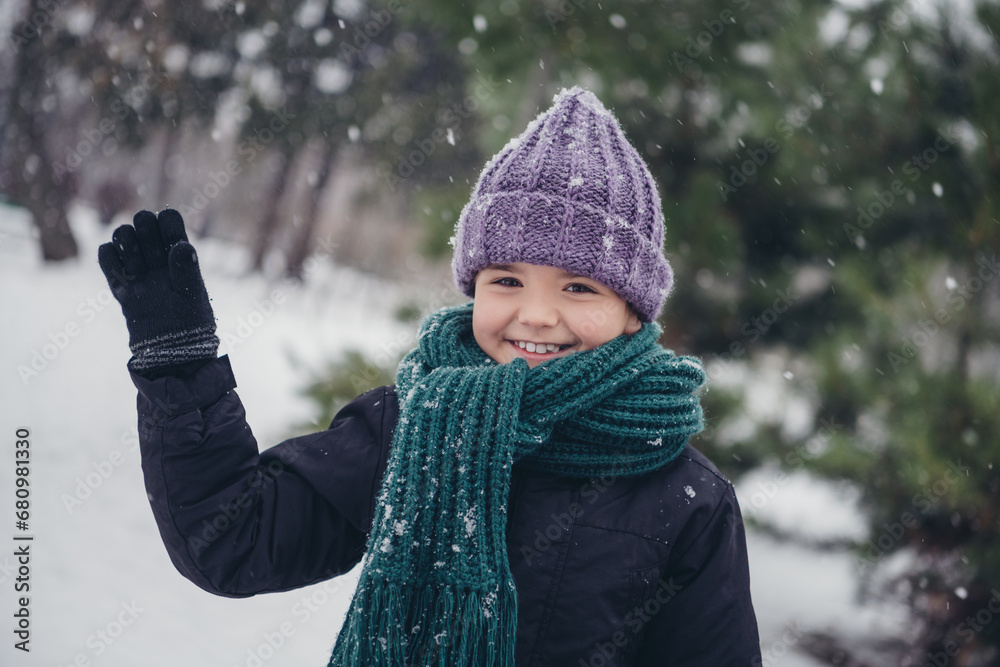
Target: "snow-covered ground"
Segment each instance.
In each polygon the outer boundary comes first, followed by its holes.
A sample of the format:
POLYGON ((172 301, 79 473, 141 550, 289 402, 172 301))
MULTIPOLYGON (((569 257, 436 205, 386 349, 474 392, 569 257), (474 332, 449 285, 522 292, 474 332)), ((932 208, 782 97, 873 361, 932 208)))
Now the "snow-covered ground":
MULTIPOLYGON (((71 217, 81 249, 80 260, 43 268, 24 211, 0 206, 0 310, 3 320, 0 360, 0 507, 5 507, 0 554, 1 665, 132 667, 190 665, 194 667, 277 667, 325 664, 352 593, 357 573, 301 590, 246 599, 226 599, 205 593, 181 577, 169 562, 145 498, 135 431, 135 391, 127 375, 128 337, 119 306, 112 298, 96 261, 97 245, 111 236, 88 209, 76 209, 71 217), (16 576, 15 535, 32 535, 30 570, 31 654, 13 649, 16 576), (17 428, 30 430, 31 514, 29 531, 22 533, 14 528, 14 439, 17 428)), ((214 307, 251 424, 261 449, 276 443, 309 414, 309 403, 298 395, 308 369, 295 363, 318 364, 351 347, 376 355, 390 351, 414 332, 391 317, 398 295, 391 285, 321 262, 304 289, 244 273, 245 254, 218 241, 204 238, 196 243, 214 307)), ((801 630, 835 628, 859 637, 898 627, 898 620, 857 606, 850 557, 839 553, 820 554, 751 532, 749 539, 753 592, 768 666, 812 667, 818 664, 794 652, 801 630)), ((754 511, 785 526, 826 526, 829 534, 857 536, 861 521, 838 494, 816 483, 793 478, 771 487, 767 471, 743 480, 737 490, 749 499, 762 485, 772 492, 754 511)))

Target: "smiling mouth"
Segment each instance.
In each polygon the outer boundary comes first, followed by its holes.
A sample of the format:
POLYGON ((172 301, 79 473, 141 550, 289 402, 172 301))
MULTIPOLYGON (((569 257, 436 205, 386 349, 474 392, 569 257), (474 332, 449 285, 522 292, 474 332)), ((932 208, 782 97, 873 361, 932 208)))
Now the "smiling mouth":
POLYGON ((511 344, 530 353, 541 354, 550 354, 557 353, 573 346, 569 344, 543 343, 538 343, 530 341, 516 340, 508 340, 511 344))

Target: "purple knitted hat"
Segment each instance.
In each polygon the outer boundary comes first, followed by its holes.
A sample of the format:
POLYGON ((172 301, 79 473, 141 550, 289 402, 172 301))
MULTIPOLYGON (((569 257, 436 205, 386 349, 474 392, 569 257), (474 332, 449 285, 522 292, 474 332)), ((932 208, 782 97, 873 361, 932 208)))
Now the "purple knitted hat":
POLYGON ((641 157, 626 138, 618 122, 592 92, 576 87, 556 94, 553 106, 533 120, 522 134, 509 142, 485 167, 456 225, 452 269, 457 286, 468 296, 472 296, 476 273, 489 265, 519 262, 551 266, 593 278, 611 288, 630 304, 643 321, 655 321, 673 284, 672 270, 663 253, 664 222, 656 184, 641 157))

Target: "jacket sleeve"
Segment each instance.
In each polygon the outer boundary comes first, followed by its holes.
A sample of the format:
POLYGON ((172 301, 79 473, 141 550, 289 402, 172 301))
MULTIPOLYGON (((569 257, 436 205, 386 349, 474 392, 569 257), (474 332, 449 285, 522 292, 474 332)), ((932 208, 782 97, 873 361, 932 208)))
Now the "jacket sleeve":
POLYGON ((138 427, 144 480, 154 517, 172 562, 182 574, 203 589, 222 596, 239 597, 300 587, 347 572, 361 559, 394 423, 385 407, 393 388, 379 388, 359 397, 340 412, 326 431, 287 440, 261 453, 246 420, 228 357, 220 357, 186 374, 150 378, 131 373, 137 389, 138 427))
POLYGON ((761 667, 759 635, 749 589, 749 572, 744 525, 733 487, 729 483, 710 517, 695 518, 681 534, 661 578, 665 585, 658 590, 659 612, 649 619, 635 663, 636 667, 670 666, 675 667, 761 667))

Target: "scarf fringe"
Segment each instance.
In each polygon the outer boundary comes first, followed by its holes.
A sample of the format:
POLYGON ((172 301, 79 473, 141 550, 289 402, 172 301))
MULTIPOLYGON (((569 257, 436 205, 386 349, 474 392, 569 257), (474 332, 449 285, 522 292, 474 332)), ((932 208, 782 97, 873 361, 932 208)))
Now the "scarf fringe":
POLYGON ((548 361, 531 370, 522 358, 498 366, 476 344, 472 331, 472 304, 433 313, 422 325, 418 345, 401 363, 397 374, 400 414, 367 545, 361 579, 328 667, 513 667, 517 624, 516 589, 510 572, 504 528, 513 460, 582 478, 608 474, 638 474, 666 464, 681 452, 688 436, 701 430, 702 413, 695 392, 705 379, 698 360, 676 357, 656 343, 661 329, 650 322, 634 335, 623 335, 596 348, 548 361))
POLYGON ((514 663, 514 637, 516 633, 516 592, 499 582, 493 592, 450 586, 420 586, 382 581, 358 587, 343 627, 336 641, 328 667, 451 667, 457 665, 471 665, 487 667, 511 667, 514 663))

